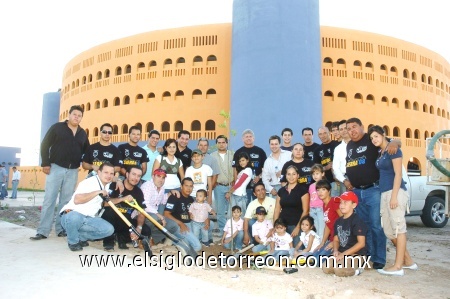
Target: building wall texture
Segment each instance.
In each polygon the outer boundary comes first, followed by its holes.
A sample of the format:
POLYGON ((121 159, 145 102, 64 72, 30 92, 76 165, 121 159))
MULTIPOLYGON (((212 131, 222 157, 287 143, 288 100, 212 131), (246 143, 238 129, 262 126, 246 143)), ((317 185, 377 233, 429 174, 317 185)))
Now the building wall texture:
MULTIPOLYGON (((309 48, 315 51, 311 57, 320 57, 319 63, 321 80, 320 98, 305 100, 304 85, 320 82, 306 77, 303 68, 314 70, 314 66, 299 58, 295 50, 289 52, 297 72, 289 67, 289 57, 282 57, 254 56, 233 49, 232 38, 240 38, 230 24, 215 24, 149 32, 109 42, 87 50, 73 58, 64 69, 59 119, 66 119, 70 106, 77 104, 83 105, 85 112, 82 125, 88 132, 91 143, 98 141, 98 130, 101 123, 108 122, 114 125, 113 142, 128 142, 127 129, 134 124, 142 125, 144 135, 152 128, 162 131, 162 139, 173 138, 180 129, 186 129, 192 132, 192 139, 203 137, 213 139, 219 134, 226 134, 235 124, 231 113, 232 124, 221 127, 226 118, 220 112, 234 111, 234 92, 231 76, 240 76, 231 67, 236 63, 244 64, 239 66, 245 73, 245 61, 254 58, 249 64, 256 66, 261 65, 262 72, 269 72, 271 64, 278 75, 297 87, 295 97, 286 96, 288 88, 281 83, 269 85, 264 84, 259 88, 277 98, 269 105, 260 104, 274 117, 265 119, 247 108, 235 125, 240 129, 246 125, 255 130, 253 120, 259 117, 264 131, 258 131, 256 144, 268 150, 267 142, 269 135, 280 134, 282 129, 289 125, 294 131, 294 141, 302 142, 301 130, 305 125, 315 128, 315 141, 320 142, 316 133, 319 122, 304 123, 303 119, 312 119, 328 125, 333 121, 355 117, 360 118, 367 129, 371 125, 377 124, 385 127, 389 136, 401 139, 405 163, 412 160, 425 170, 425 139, 449 127, 450 65, 442 56, 421 46, 387 36, 353 30, 321 26, 317 45, 309 48), (234 55, 245 55, 246 59, 241 61, 234 55), (287 70, 286 75, 281 73, 285 66, 287 70), (321 112, 315 111, 321 106, 321 112)), ((232 141, 232 148, 236 149, 241 146, 240 131, 232 141)), ((278 43, 284 42, 282 37, 276 41, 275 53, 279 55, 278 43)), ((442 144, 444 152, 449 152, 449 144, 442 144)), ((256 101, 240 97, 243 107, 247 101, 256 101)), ((291 34, 305 34, 292 28, 291 34)), ((303 51, 309 47, 300 46, 297 51, 303 51)), ((315 37, 304 35, 305 41, 315 37)), ((295 46, 298 42, 297 37, 292 37, 295 46)), ((266 45, 270 48, 274 45, 268 40, 266 45)), ((254 51, 249 44, 246 51, 254 51)), ((236 0, 236 5, 244 4, 236 0)))

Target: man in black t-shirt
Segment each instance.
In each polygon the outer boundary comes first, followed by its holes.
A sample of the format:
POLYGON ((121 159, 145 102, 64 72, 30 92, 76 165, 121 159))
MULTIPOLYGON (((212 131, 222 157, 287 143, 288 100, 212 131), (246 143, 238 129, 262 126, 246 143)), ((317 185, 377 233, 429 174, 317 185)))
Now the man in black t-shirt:
MULTIPOLYGON (((111 202, 114 203, 121 213, 135 226, 137 231, 146 236, 150 236, 150 229, 144 224, 145 220, 145 216, 137 212, 123 201, 131 201, 133 197, 136 200, 140 207, 145 208, 143 204, 144 198, 142 191, 137 185, 138 185, 142 176, 142 170, 137 166, 132 165, 128 168, 124 182, 124 188, 123 192, 116 190, 115 182, 111 184, 109 189, 111 202)), ((113 225, 115 230, 115 234, 103 239, 103 246, 106 251, 110 251, 114 250, 114 241, 116 235, 118 244, 119 249, 128 249, 126 243, 130 241, 131 238, 129 228, 116 212, 110 207, 106 205, 103 213, 101 217, 113 225)))
POLYGON ((313 153, 315 149, 320 145, 314 142, 313 141, 313 129, 308 127, 302 129, 302 136, 304 140, 303 148, 304 152, 304 158, 306 159, 313 160, 313 153))
POLYGON ((181 160, 183 164, 184 171, 186 171, 187 167, 191 166, 191 158, 192 150, 187 146, 190 139, 190 132, 186 130, 182 130, 178 132, 177 149, 175 156, 181 160))
POLYGON ((336 184, 333 174, 332 169, 332 165, 334 150, 339 144, 336 140, 331 140, 331 136, 329 130, 326 126, 323 126, 318 129, 318 135, 322 142, 314 151, 313 156, 313 162, 320 164, 324 167, 326 178, 331 185, 332 189, 331 190, 331 196, 334 197, 339 195, 339 189, 336 184))
POLYGON ((189 243, 192 248, 196 251, 200 250, 202 246, 198 237, 194 235, 191 225, 191 221, 189 213, 189 209, 190 205, 195 201, 190 195, 193 189, 193 179, 187 177, 182 180, 181 185, 181 190, 179 199, 176 195, 171 195, 168 199, 165 207, 164 216, 165 217, 174 221, 179 225, 180 229, 180 233, 175 233, 176 236, 184 240, 189 243))
POLYGON ((147 153, 142 147, 138 146, 138 143, 141 137, 141 129, 136 126, 132 126, 129 130, 129 142, 124 144, 119 144, 118 148, 121 153, 121 161, 122 167, 120 173, 124 176, 130 166, 139 166, 142 170, 142 175, 146 173, 147 169, 147 164, 149 160, 147 153))
POLYGON ((99 142, 90 145, 86 150, 83 156, 82 165, 83 169, 89 170, 89 174, 93 171, 97 171, 101 164, 107 161, 111 163, 114 167, 114 172, 119 172, 121 167, 120 163, 121 157, 120 152, 116 146, 112 145, 110 141, 113 133, 112 124, 106 123, 100 126, 100 138, 99 142))
POLYGON ((254 145, 254 135, 253 130, 247 129, 242 132, 242 138, 244 145, 235 152, 233 158, 233 164, 232 166, 234 170, 234 181, 236 181, 237 175, 236 166, 239 163, 238 158, 240 153, 244 152, 248 154, 250 158, 250 162, 253 173, 253 177, 250 181, 246 188, 247 194, 247 206, 253 198, 253 192, 252 187, 261 180, 262 176, 262 170, 265 162, 267 158, 267 156, 263 149, 259 147, 254 145))

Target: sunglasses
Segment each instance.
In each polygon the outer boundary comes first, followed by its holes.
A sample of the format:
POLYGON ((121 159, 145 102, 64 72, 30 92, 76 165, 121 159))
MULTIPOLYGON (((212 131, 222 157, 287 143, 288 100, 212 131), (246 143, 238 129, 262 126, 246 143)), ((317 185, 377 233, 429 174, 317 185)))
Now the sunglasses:
POLYGON ((102 130, 101 133, 106 134, 112 135, 114 133, 111 131, 102 130))

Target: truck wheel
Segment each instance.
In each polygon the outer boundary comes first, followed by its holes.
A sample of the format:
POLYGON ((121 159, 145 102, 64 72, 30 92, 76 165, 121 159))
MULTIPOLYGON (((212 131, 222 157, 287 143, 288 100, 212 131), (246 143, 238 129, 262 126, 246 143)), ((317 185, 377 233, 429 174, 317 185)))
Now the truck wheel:
POLYGON ((425 206, 422 211, 421 219, 424 225, 428 227, 437 228, 442 228, 447 224, 448 220, 445 216, 445 210, 444 201, 442 198, 434 196, 426 198, 425 206))

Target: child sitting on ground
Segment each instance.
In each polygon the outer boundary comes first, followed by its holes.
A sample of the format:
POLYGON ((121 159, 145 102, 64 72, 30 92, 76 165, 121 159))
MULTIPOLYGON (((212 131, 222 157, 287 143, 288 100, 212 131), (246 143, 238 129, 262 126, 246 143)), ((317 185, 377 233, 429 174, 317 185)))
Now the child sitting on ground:
POLYGON ((259 206, 256 210, 257 221, 252 225, 252 234, 256 244, 252 249, 253 252, 270 251, 270 243, 267 237, 273 227, 272 221, 264 219, 268 212, 263 206, 259 206))
POLYGON ((201 189, 196 192, 196 201, 190 205, 189 210, 191 221, 192 232, 201 242, 205 247, 209 247, 211 245, 208 240, 209 240, 208 235, 208 230, 209 226, 207 227, 205 226, 205 222, 208 218, 210 212, 212 215, 216 215, 215 211, 211 207, 206 201, 207 197, 207 190, 201 189))
POLYGON ((300 237, 300 241, 295 248, 295 252, 294 257, 303 256, 307 256, 312 255, 314 250, 320 245, 320 236, 318 236, 315 230, 314 224, 314 220, 311 216, 307 215, 300 220, 301 228, 302 232, 300 237), (303 249, 299 251, 302 247, 303 249))
POLYGON ((292 257, 294 252, 293 243, 293 239, 290 234, 286 232, 287 226, 282 218, 279 218, 275 221, 274 226, 275 230, 271 238, 269 256, 273 256, 277 264, 279 261, 279 256, 285 256, 292 257))
POLYGON ((244 235, 243 228, 244 221, 240 218, 241 214, 241 207, 237 205, 232 207, 232 219, 228 219, 223 230, 224 232, 221 242, 226 249, 231 249, 231 240, 235 241, 234 242, 234 249, 239 250, 242 248, 244 235))
POLYGON ((350 190, 335 198, 335 201, 339 202, 340 200, 339 208, 343 216, 336 220, 335 225, 335 234, 333 244, 333 255, 336 261, 336 263, 329 260, 328 265, 324 265, 322 268, 325 274, 334 274, 341 277, 354 276, 361 274, 363 270, 362 264, 361 262, 365 261, 362 256, 366 255, 365 238, 366 240, 367 227, 364 222, 354 211, 358 203, 358 196, 350 190))

